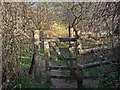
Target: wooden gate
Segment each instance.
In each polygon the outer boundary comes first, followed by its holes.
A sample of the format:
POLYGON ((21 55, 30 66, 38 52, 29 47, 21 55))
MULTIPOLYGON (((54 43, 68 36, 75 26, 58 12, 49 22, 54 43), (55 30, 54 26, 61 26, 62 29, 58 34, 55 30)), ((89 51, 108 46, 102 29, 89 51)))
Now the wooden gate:
POLYGON ((75 34, 73 35, 69 35, 70 37, 52 38, 50 38, 44 39, 44 47, 46 62, 45 60, 46 74, 46 78, 48 83, 51 79, 52 78, 66 79, 67 78, 73 78, 77 81, 77 85, 79 89, 80 88, 82 87, 83 77, 82 70, 88 68, 99 66, 102 64, 110 64, 111 62, 115 62, 115 60, 109 60, 99 61, 87 64, 82 65, 82 60, 81 55, 87 53, 94 51, 105 50, 109 50, 113 48, 114 47, 114 49, 118 48, 120 46, 105 46, 95 48, 87 49, 82 49, 82 44, 81 40, 84 39, 89 38, 93 38, 100 37, 98 38, 105 37, 107 34, 107 37, 109 37, 113 35, 110 33, 88 34, 84 34, 84 35, 80 33, 79 34, 78 36, 78 31, 74 29, 75 30, 73 30, 75 34), (53 48, 54 52, 56 52, 59 56, 58 60, 60 60, 64 61, 64 63, 68 66, 64 67, 66 66, 52 66, 51 67, 50 62, 53 58, 51 58, 50 52, 50 48, 53 48), (70 76, 54 76, 50 74, 50 71, 53 70, 59 70, 57 69, 66 70, 70 70, 70 76), (63 48, 59 47, 58 41, 59 42, 69 42, 68 48, 63 48), (71 57, 65 57, 63 53, 62 54, 62 50, 65 50, 69 52, 69 56, 71 57), (72 63, 77 62, 77 66, 76 66, 72 63), (75 54, 74 58, 73 55, 73 54, 75 54), (75 36, 73 37, 70 36, 75 36))

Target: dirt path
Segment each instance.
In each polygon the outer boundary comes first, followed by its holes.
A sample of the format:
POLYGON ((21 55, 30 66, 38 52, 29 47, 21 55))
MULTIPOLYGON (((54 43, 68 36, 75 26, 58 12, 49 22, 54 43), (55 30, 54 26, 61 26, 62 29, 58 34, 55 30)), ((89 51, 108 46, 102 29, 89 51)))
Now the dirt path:
MULTIPOLYGON (((75 80, 71 79, 70 80, 64 79, 56 79, 52 78, 51 81, 54 87, 50 87, 53 88, 77 88, 77 82, 75 80)), ((97 87, 98 83, 98 80, 96 79, 85 78, 83 81, 83 85, 89 87, 97 87)), ((55 70, 54 69, 51 73, 51 75, 61 75, 61 71, 55 70)))

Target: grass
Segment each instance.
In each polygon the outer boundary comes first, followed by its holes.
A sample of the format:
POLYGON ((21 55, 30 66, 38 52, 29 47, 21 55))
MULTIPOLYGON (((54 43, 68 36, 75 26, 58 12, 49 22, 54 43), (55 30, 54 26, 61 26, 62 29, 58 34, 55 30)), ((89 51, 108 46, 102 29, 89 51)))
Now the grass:
POLYGON ((49 86, 53 85, 51 83, 47 83, 43 82, 44 80, 44 78, 42 79, 42 83, 38 83, 34 81, 30 80, 31 79, 26 76, 23 77, 19 77, 17 81, 12 83, 10 86, 10 88, 12 88, 16 86, 17 85, 21 85, 21 87, 17 86, 16 88, 49 88, 49 86))
MULTIPOLYGON (((37 83, 34 81, 29 81, 28 77, 19 77, 17 82, 14 83, 10 86, 14 86, 20 84, 21 84, 21 87, 26 88, 49 88, 49 86, 53 85, 50 83, 46 83, 45 80, 45 72, 42 72, 42 83, 37 83)), ((21 52, 22 54, 20 63, 22 67, 27 69, 28 71, 30 67, 30 65, 32 60, 33 50, 29 51, 26 50, 21 52)), ((100 72, 101 68, 99 67, 94 67, 96 68, 84 69, 83 72, 83 76, 87 75, 86 74, 90 76, 98 76, 100 72)), ((110 86, 110 85, 114 83, 114 82, 111 81, 115 79, 114 75, 110 77, 108 77, 102 80, 101 85, 102 88, 102 83, 106 84, 103 86, 108 87, 110 86)), ((59 65, 66 66, 66 63, 65 65, 64 61, 53 60, 50 62, 56 65, 59 65)), ((42 60, 45 60, 44 51, 44 49, 42 45, 40 51, 41 52, 40 55, 42 60)), ((55 53, 57 52, 51 51, 50 50, 51 57, 56 57, 54 58, 60 57, 55 53)), ((68 71, 62 71, 62 73, 60 74, 68 76, 70 75, 70 72, 68 71)), ((62 51, 62 52, 65 57, 69 57, 69 52, 62 51)), ((91 61, 85 58, 86 59, 81 61, 84 61, 81 63, 85 64, 91 61)), ((91 88, 93 87, 83 86, 83 88, 91 88)), ((88 53, 83 55, 85 57, 90 54, 88 53)), ((62 44, 61 45, 62 47, 66 47, 62 44)), ((77 63, 75 63, 75 66, 77 66, 77 63)), ((44 68, 43 65, 42 68, 44 68)), ((55 87, 54 85, 53 87, 55 87)), ((20 59, 20 56, 19 57, 20 59)), ((34 75, 33 76, 34 78, 34 75)))
POLYGON ((70 71, 63 71, 62 70, 61 75, 66 76, 70 76, 70 71))
POLYGON ((94 67, 96 68, 84 69, 83 72, 83 76, 87 76, 86 75, 87 72, 87 75, 92 76, 98 76, 99 74, 99 69, 101 68, 98 67, 94 67))
MULTIPOLYGON (((32 77, 28 77, 32 75, 28 75, 28 73, 25 74, 27 75, 24 75, 18 78, 17 81, 11 83, 9 86, 11 88, 15 87, 16 88, 20 88, 20 84, 21 86, 21 88, 50 88, 48 87, 53 86, 51 82, 50 83, 46 83, 45 77, 45 73, 46 72, 42 71, 42 82, 40 83, 35 82, 34 78, 34 74, 33 72, 32 77)), ((33 54, 33 50, 29 51, 25 50, 22 50, 21 53, 22 56, 18 56, 19 61, 20 59, 20 64, 22 68, 23 72, 27 70, 28 71, 30 67, 32 60, 33 54)), ((44 59, 45 61, 44 54, 44 50, 42 46, 40 52, 41 52, 40 55, 43 61, 44 59)), ((45 68, 43 66, 40 67, 45 68)))
POLYGON ((100 87, 105 88, 114 88, 115 80, 119 79, 118 78, 118 74, 112 74, 104 78, 103 79, 100 83, 100 87))

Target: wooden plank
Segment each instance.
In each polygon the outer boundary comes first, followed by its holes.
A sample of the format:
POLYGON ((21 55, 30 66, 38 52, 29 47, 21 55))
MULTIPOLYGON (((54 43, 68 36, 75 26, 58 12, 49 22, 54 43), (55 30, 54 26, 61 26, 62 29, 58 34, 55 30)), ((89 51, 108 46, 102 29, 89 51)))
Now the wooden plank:
POLYGON ((60 41, 59 38, 46 38, 48 39, 44 39, 40 42, 59 42, 60 41))
MULTIPOLYGON (((93 48, 81 50, 80 51, 79 50, 80 54, 90 53, 92 51, 104 50, 108 50, 112 49, 112 46, 108 47, 109 46, 103 46, 101 47, 93 48)), ((120 46, 114 46, 115 49, 120 47, 120 46)))
MULTIPOLYGON (((44 47, 45 59, 45 67, 46 71, 50 72, 48 71, 50 71, 50 64, 49 66, 50 62, 50 56, 49 47, 49 43, 48 42, 44 42, 44 47)), ((48 73, 46 72, 46 82, 50 82, 51 78, 50 77, 50 73, 48 73)))
MULTIPOLYGON (((68 76, 56 75, 51 75, 51 78, 64 79, 73 79, 73 77, 72 76, 68 76)), ((85 76, 82 78, 87 79, 98 79, 98 76, 85 76)))
POLYGON ((51 78, 63 79, 72 79, 72 76, 57 76, 51 75, 51 78))
POLYGON ((112 33, 108 33, 110 32, 106 33, 97 33, 87 34, 83 34, 81 35, 81 39, 90 38, 100 38, 110 36, 112 36, 112 33))
POLYGON ((92 63, 81 65, 80 66, 81 69, 94 68, 92 67, 100 66, 102 64, 112 64, 110 63, 115 62, 115 60, 107 60, 103 61, 99 61, 92 63))
MULTIPOLYGON (((76 61, 76 57, 67 57, 65 59, 68 61, 72 61, 70 60, 75 61, 76 61)), ((57 60, 55 59, 62 60, 63 62, 62 58, 54 58, 50 57, 50 60, 57 60)))
POLYGON ((53 42, 58 42, 58 41, 62 42, 75 41, 75 38, 74 37, 70 38, 72 37, 60 37, 56 38, 47 38, 41 41, 53 42))
MULTIPOLYGON (((58 69, 63 70, 69 70, 69 68, 65 66, 53 66, 49 68, 52 70, 60 70, 58 69)), ((77 69, 75 67, 70 67, 75 70, 77 69)))
MULTIPOLYGON (((46 38, 40 41, 40 43, 45 41, 50 42, 56 42, 61 41, 61 42, 74 41, 76 40, 75 37, 55 37, 51 38, 46 38)), ((103 37, 106 37, 106 34, 108 36, 112 36, 112 33, 95 33, 91 34, 81 34, 81 38, 79 39, 92 38, 96 38, 101 37, 99 38, 103 37)), ((72 34, 72 36, 73 36, 73 35, 72 34)))
POLYGON ((60 42, 64 42, 71 41, 76 41, 76 38, 72 37, 63 37, 59 38, 60 40, 60 42))
MULTIPOLYGON (((79 68, 80 66, 79 70, 82 69, 93 68, 97 66, 100 66, 102 64, 107 64, 105 65, 110 64, 115 62, 115 60, 106 60, 104 61, 99 61, 87 64, 80 65, 79 68)), ((54 66, 50 67, 51 70, 55 70, 59 69, 64 70, 69 70, 69 68, 64 66, 54 66)), ((75 70, 77 68, 75 67, 70 67, 75 70)))

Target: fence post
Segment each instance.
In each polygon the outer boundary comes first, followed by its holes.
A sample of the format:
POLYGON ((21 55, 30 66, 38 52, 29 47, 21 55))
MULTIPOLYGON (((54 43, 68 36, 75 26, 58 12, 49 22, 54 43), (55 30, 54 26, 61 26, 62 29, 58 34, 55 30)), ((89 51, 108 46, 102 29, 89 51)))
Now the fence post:
POLYGON ((45 59, 45 63, 46 75, 46 82, 50 82, 51 78, 50 77, 50 56, 49 47, 49 43, 45 41, 44 42, 44 47, 45 59))
POLYGON ((77 82, 77 86, 78 88, 82 88, 83 79, 82 70, 81 68, 80 70, 80 65, 82 65, 82 58, 80 52, 81 48, 82 49, 81 39, 80 35, 78 38, 78 33, 75 29, 76 41, 76 48, 77 48, 76 52, 76 56, 77 66, 77 71, 76 69, 77 73, 77 77, 79 80, 78 81, 80 82, 77 82))
POLYGON ((35 81, 40 83, 41 81, 41 76, 42 78, 41 74, 40 63, 41 60, 40 59, 40 43, 39 34, 39 30, 34 30, 34 34, 33 32, 34 38, 34 53, 35 67, 35 81))
MULTIPOLYGON (((73 57, 73 54, 74 52, 72 44, 74 44, 74 42, 69 41, 69 53, 70 57, 73 57)), ((70 28, 70 25, 69 28, 69 37, 73 37, 74 35, 73 28, 70 28)), ((70 62, 71 67, 75 66, 74 65, 73 61, 70 61, 70 62)), ((71 77, 72 75, 72 73, 70 72, 71 77)))

